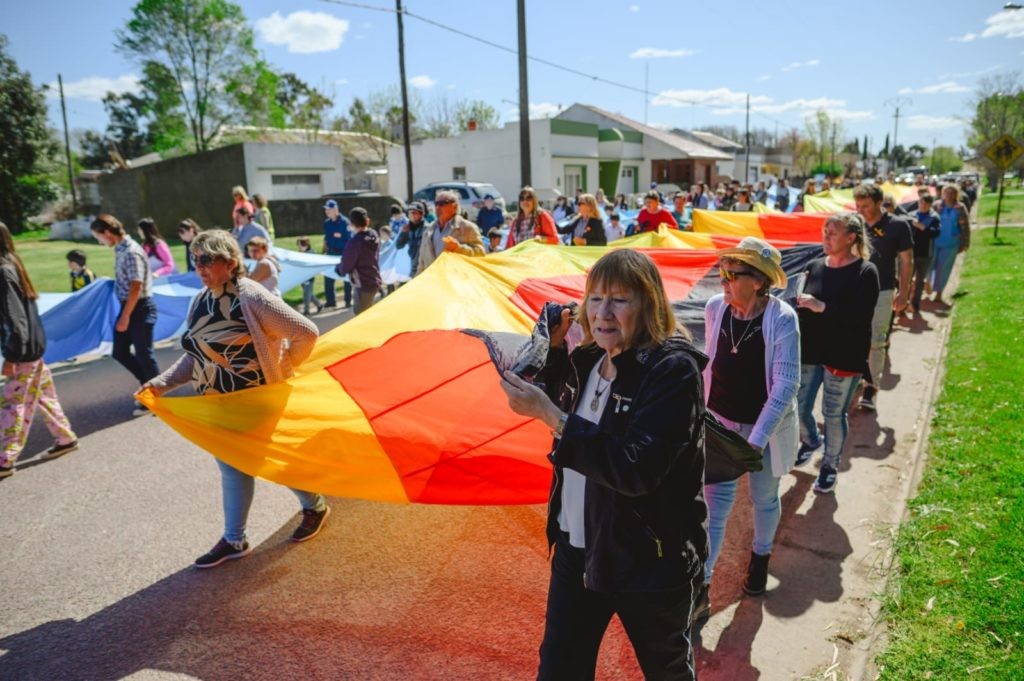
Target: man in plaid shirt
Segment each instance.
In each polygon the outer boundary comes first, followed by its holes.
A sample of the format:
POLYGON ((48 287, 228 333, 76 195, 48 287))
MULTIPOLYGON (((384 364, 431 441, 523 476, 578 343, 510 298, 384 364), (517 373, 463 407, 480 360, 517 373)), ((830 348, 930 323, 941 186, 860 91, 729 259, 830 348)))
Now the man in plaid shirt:
MULTIPOLYGON (((153 332, 157 316, 156 306, 151 297, 152 279, 147 258, 141 246, 126 233, 122 224, 110 214, 100 214, 90 226, 96 239, 105 245, 115 249, 115 293, 121 307, 115 326, 112 356, 135 376, 141 386, 160 373, 153 348, 153 332)), ((132 415, 139 416, 150 412, 137 401, 132 415)))

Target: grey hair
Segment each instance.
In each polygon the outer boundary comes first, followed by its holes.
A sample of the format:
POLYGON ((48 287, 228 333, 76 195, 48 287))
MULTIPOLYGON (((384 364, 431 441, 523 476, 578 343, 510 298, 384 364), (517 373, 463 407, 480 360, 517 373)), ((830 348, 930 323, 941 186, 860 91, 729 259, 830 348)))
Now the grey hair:
POLYGON ((854 252, 865 261, 869 260, 871 256, 871 245, 866 232, 867 228, 864 219, 857 213, 849 212, 830 216, 827 220, 822 228, 831 224, 835 224, 846 233, 853 233, 856 237, 854 244, 854 252))
POLYGON ((246 273, 245 265, 241 251, 237 241, 230 233, 224 230, 214 229, 201 232, 195 237, 189 246, 194 256, 208 255, 234 264, 232 271, 232 278, 237 279, 245 277, 246 273))
POLYGON ((437 192, 434 199, 435 205, 438 200, 443 200, 453 201, 457 208, 460 203, 460 197, 457 192, 450 190, 443 190, 437 192))

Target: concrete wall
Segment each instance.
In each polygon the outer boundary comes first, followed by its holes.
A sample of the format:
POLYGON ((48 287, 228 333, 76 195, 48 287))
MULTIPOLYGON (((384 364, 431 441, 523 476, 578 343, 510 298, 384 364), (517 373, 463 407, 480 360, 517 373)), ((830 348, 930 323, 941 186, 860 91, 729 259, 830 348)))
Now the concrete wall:
MULTIPOLYGON (((269 205, 274 219, 276 238, 279 245, 285 248, 294 248, 294 237, 300 235, 321 234, 325 217, 322 199, 287 200, 271 201, 269 205)), ((350 210, 357 206, 365 208, 369 214, 372 224, 376 226, 386 223, 390 217, 390 207, 396 203, 403 204, 397 198, 389 196, 357 197, 337 199, 341 213, 347 217, 350 210)), ((314 240, 314 249, 318 250, 319 244, 314 240)))
POLYGON ((279 144, 244 142, 246 187, 250 194, 259 193, 271 201, 276 200, 318 198, 326 193, 339 191, 345 188, 342 153, 338 146, 326 144, 279 144), (315 184, 272 184, 273 176, 300 176, 319 175, 319 182, 315 184))
POLYGON ((132 169, 106 174, 100 177, 101 210, 115 216, 128 227, 133 227, 142 217, 153 217, 165 236, 175 234, 176 226, 183 218, 190 217, 204 228, 217 226, 230 229, 232 225, 232 207, 231 186, 247 184, 243 146, 239 144, 193 155, 176 158, 132 169))

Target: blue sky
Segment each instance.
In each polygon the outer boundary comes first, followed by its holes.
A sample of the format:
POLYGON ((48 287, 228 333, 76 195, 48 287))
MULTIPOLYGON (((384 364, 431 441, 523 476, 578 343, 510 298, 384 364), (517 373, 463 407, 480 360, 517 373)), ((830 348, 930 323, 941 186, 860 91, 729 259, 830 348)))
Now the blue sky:
MULTIPOLYGON (((749 92, 753 109, 751 127, 803 128, 804 117, 821 106, 843 119, 849 138, 869 136, 876 151, 893 128, 892 98, 911 99, 901 108, 899 143, 961 145, 965 140, 965 126, 978 80, 1024 66, 1024 11, 1001 11, 1001 1, 943 0, 928 3, 884 2, 786 4, 721 1, 706 3, 601 0, 587 3, 527 0, 529 54, 614 82, 643 88, 648 68, 651 97, 531 62, 529 77, 531 117, 553 114, 575 102, 589 103, 644 121, 654 125, 689 128, 709 124, 744 125, 744 99, 749 92)), ((398 83, 396 24, 394 14, 316 0, 252 0, 239 3, 256 30, 257 46, 271 63, 334 95, 337 112, 345 112, 354 97, 398 83)), ((40 84, 55 81, 58 71, 64 76, 71 129, 104 128, 107 119, 99 101, 106 90, 132 88, 140 68, 116 53, 114 32, 126 22, 134 1, 110 0, 96 3, 36 0, 9 4, 0 31, 7 34, 14 59, 40 84)), ((424 101, 439 97, 483 99, 497 108, 505 121, 516 118, 517 66, 516 56, 408 17, 405 22, 407 75, 424 101)), ((516 45, 516 0, 408 0, 406 10, 510 48, 516 45)), ((51 98, 51 121, 60 124, 59 103, 51 98)), ((365 0, 365 4, 393 10, 390 0, 365 0)))

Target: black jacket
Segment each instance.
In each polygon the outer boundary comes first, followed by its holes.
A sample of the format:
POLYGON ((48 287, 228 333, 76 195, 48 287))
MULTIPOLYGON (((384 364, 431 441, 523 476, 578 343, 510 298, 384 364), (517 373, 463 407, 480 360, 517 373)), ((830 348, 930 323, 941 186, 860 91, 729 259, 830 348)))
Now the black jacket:
POLYGON ((703 498, 704 468, 704 407, 701 371, 708 358, 679 336, 649 350, 626 350, 613 359, 617 372, 599 425, 573 414, 592 368, 605 352, 596 346, 579 347, 569 357, 565 349, 552 349, 539 378, 544 381, 550 397, 570 415, 564 431, 549 458, 555 465, 551 491, 547 531, 550 546, 561 532, 557 520, 561 506, 562 468, 570 468, 585 476, 585 586, 597 592, 648 592, 674 590, 689 584, 701 573, 708 553, 707 508, 703 498))
MULTIPOLYGON (((600 218, 589 218, 583 236, 587 246, 602 246, 607 244, 603 223, 600 218)), ((574 234, 577 226, 582 217, 576 217, 578 218, 570 222, 563 227, 556 227, 557 231, 562 234, 574 234)))
POLYGON ((46 344, 43 326, 39 317, 35 301, 27 298, 22 288, 17 269, 12 263, 0 261, 0 347, 4 360, 10 362, 29 362, 38 360, 43 356, 46 344))

